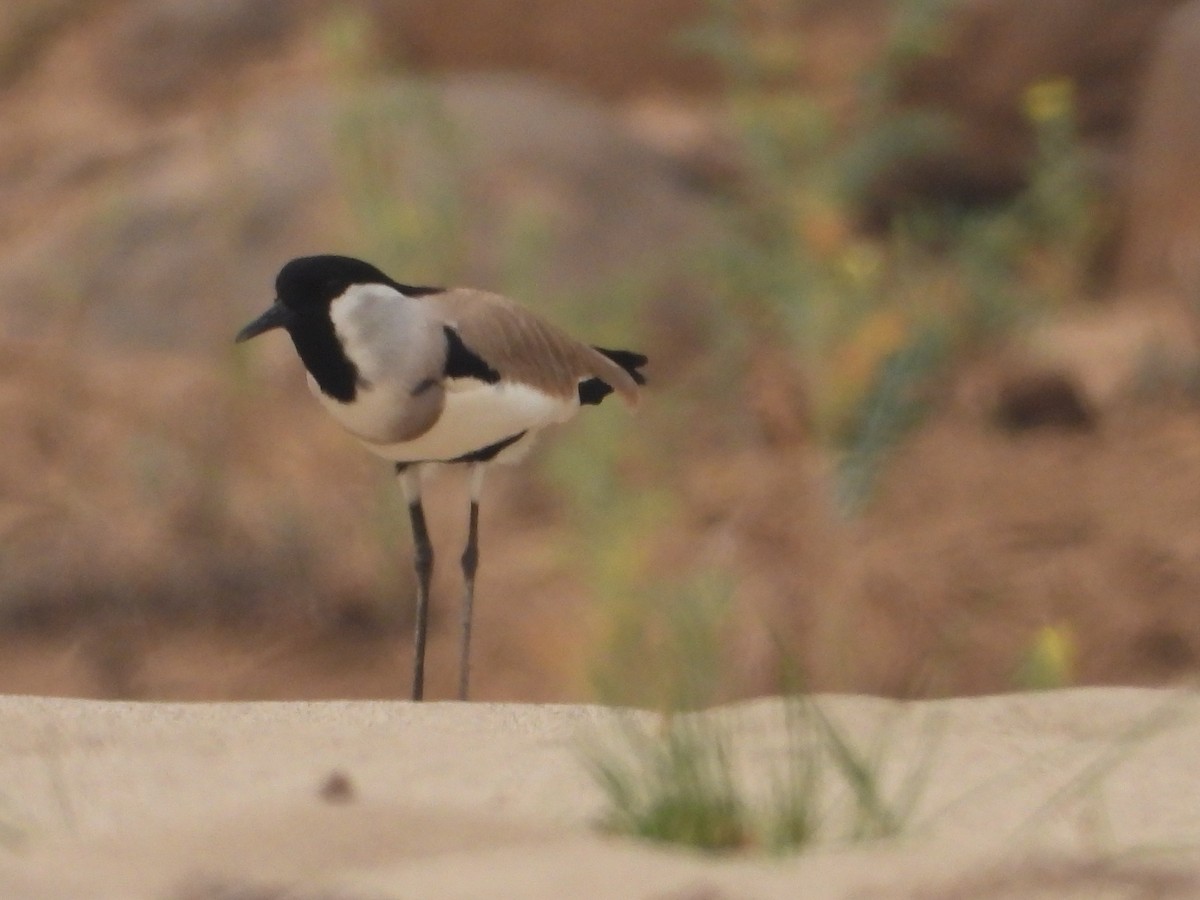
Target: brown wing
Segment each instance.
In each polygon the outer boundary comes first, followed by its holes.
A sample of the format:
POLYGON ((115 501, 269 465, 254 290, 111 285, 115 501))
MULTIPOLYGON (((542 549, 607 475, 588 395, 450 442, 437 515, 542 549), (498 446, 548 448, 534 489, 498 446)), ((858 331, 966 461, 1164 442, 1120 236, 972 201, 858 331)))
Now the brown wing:
POLYGON ((554 326, 504 296, 470 289, 453 289, 424 298, 437 312, 438 317, 457 331, 465 346, 498 372, 503 379, 526 384, 556 396, 567 397, 576 396, 581 381, 596 377, 608 384, 631 404, 637 404, 638 386, 629 373, 595 349, 570 337, 554 326))

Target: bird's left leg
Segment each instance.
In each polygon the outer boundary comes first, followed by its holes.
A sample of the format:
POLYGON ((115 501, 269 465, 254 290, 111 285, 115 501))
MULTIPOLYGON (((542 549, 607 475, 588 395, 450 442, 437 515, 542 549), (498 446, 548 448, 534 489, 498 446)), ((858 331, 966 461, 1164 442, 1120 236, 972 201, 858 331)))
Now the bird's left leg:
POLYGON ((433 568, 433 549, 428 532, 421 499, 420 465, 396 463, 396 472, 401 481, 408 506, 413 535, 414 555, 414 564, 417 580, 417 588, 413 658, 413 675, 411 696, 414 701, 422 701, 424 690, 424 663, 431 577, 433 568))
POLYGON ((460 643, 459 700, 468 700, 470 661, 470 647, 475 577, 479 561, 478 536, 479 504, 485 469, 483 463, 472 463, 469 474, 470 505, 467 541, 461 560, 464 583, 464 590, 460 623, 460 643))

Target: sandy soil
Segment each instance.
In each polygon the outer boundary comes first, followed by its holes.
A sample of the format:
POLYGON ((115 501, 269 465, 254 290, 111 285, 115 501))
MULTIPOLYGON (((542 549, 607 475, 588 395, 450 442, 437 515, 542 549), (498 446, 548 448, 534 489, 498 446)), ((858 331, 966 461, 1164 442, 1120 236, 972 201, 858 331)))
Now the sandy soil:
MULTIPOLYGON (((749 854, 714 857, 602 835, 592 827, 604 800, 582 765, 581 749, 613 726, 612 712, 588 706, 367 702, 184 704, 110 702, 14 697, 0 699, 0 784, 3 788, 0 894, 7 898, 339 898, 448 897, 712 898, 1193 897, 1200 893, 1200 772, 1193 763, 1200 745, 1200 701, 1188 692, 1109 688, 908 703, 850 696, 825 696, 823 708, 857 745, 885 745, 881 775, 885 791, 896 791, 917 759, 931 760, 909 826, 900 839, 855 845, 833 839, 802 855, 780 858, 749 854)), ((766 780, 787 746, 779 700, 766 699, 709 712, 738 730, 740 771, 749 783, 766 780)), ((829 793, 829 828, 835 826, 839 796, 829 793)))

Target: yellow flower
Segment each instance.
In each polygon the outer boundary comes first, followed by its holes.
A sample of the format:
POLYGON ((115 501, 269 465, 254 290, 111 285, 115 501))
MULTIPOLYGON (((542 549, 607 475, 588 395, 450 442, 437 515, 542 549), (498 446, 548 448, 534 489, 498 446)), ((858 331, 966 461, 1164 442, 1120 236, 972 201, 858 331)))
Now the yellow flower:
POLYGON ((882 269, 883 262, 879 250, 874 244, 862 240, 849 245, 840 255, 839 261, 842 272, 855 287, 868 287, 874 283, 882 269))
POLYGON ((1074 682, 1077 664, 1078 650, 1076 639, 1070 627, 1062 623, 1043 626, 1036 631, 1027 651, 1024 662, 1019 672, 1018 679, 1022 687, 1029 689, 1042 689, 1062 687, 1074 682))
POLYGON ((1023 107, 1026 118, 1037 125, 1061 119, 1070 113, 1074 105, 1075 86, 1073 80, 1066 76, 1040 80, 1027 88, 1023 98, 1023 107))

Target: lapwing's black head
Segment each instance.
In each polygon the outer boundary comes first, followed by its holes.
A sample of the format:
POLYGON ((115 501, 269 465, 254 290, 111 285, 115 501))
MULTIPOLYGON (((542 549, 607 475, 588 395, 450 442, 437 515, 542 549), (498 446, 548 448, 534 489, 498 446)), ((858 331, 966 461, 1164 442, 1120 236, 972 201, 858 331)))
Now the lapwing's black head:
POLYGON ((276 300, 265 312, 238 332, 234 341, 240 343, 277 328, 286 329, 301 359, 324 393, 342 402, 353 402, 360 380, 355 362, 349 359, 335 331, 330 315, 331 304, 356 285, 380 284, 396 287, 395 283, 376 267, 355 258, 332 255, 298 257, 285 264, 276 277, 276 300))
POLYGON ((348 356, 335 330, 330 313, 331 304, 357 286, 384 285, 412 298, 439 292, 441 288, 415 287, 395 282, 373 265, 355 258, 335 255, 298 257, 285 264, 276 277, 274 302, 263 314, 240 330, 234 340, 239 343, 278 328, 286 329, 301 359, 324 393, 342 402, 353 402, 360 382, 357 366, 348 356))
POLYGON ((381 284, 395 287, 395 283, 375 266, 355 258, 332 255, 321 255, 293 259, 282 268, 276 279, 276 294, 278 302, 297 313, 304 313, 313 310, 327 309, 333 300, 343 295, 353 285, 381 284))
POLYGON ((327 326, 329 305, 354 285, 381 284, 396 287, 397 285, 375 266, 355 258, 333 255, 294 258, 280 270, 275 282, 276 298, 274 304, 261 316, 246 326, 236 335, 235 342, 241 342, 282 326, 294 335, 298 329, 327 326))

